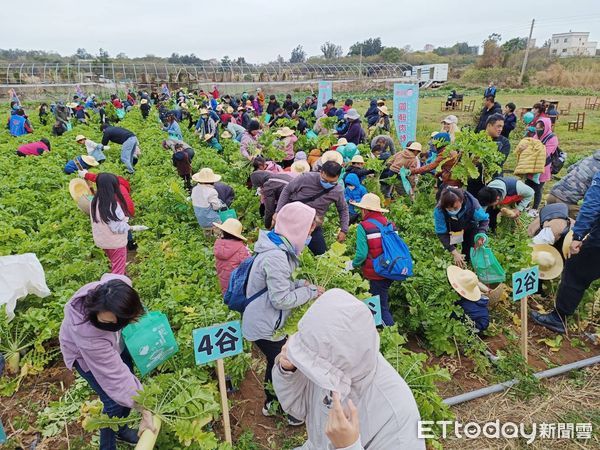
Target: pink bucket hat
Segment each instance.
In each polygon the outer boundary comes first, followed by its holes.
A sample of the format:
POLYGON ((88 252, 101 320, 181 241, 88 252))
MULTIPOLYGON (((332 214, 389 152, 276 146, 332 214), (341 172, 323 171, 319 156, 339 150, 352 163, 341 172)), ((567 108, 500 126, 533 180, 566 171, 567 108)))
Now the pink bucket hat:
POLYGON ((286 205, 278 212, 275 227, 275 233, 285 237, 292 245, 298 256, 303 250, 317 211, 313 208, 300 202, 293 202, 286 205))

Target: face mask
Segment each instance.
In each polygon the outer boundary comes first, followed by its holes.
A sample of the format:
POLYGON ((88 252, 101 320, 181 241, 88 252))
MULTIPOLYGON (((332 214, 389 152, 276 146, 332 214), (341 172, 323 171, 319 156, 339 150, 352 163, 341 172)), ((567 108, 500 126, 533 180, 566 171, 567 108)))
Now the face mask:
POLYGON ((334 187, 336 185, 333 183, 327 182, 322 179, 320 179, 320 183, 324 189, 330 189, 334 187))
POLYGON ((460 211, 461 210, 446 210, 447 213, 452 217, 456 217, 460 211))
POLYGON ((541 138, 544 133, 544 130, 537 130, 536 128, 536 133, 539 138, 541 138))
POLYGON ((119 331, 128 325, 129 321, 125 319, 118 318, 116 323, 107 323, 98 321, 97 317, 93 316, 89 321, 97 328, 104 331, 115 332, 119 331))
POLYGON ((353 186, 348 186, 348 189, 352 191, 356 188, 353 186))

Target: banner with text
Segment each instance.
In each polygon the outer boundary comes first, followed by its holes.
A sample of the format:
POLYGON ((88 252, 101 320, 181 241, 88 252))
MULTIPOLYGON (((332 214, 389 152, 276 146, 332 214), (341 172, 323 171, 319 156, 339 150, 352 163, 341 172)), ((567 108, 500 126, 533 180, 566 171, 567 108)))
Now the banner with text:
POLYGON ((393 95, 393 117, 396 129, 397 138, 404 149, 408 141, 414 141, 416 138, 416 133, 419 93, 419 87, 415 84, 411 84, 395 83, 393 95))
POLYGON ((333 94, 333 85, 331 81, 318 81, 318 92, 317 107, 316 111, 320 111, 323 110, 323 106, 328 100, 332 98, 333 94))

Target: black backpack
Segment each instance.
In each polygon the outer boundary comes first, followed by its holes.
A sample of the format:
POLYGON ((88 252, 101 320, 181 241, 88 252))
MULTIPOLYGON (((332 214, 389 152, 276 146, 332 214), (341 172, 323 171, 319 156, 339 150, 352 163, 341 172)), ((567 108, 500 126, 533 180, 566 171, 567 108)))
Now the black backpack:
MULTIPOLYGON (((546 158, 545 166, 551 165, 551 174, 553 175, 558 174, 563 167, 567 158, 567 153, 563 151, 560 147, 557 147, 554 153, 546 158)), ((541 142, 545 145, 548 140, 555 136, 551 133, 544 138, 541 142)))

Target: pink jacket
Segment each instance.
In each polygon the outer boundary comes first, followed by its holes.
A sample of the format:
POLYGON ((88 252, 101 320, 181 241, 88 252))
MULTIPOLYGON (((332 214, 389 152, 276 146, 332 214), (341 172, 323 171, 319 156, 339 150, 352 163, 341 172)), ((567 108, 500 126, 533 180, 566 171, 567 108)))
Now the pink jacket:
POLYGON ((104 274, 99 281, 89 283, 80 288, 67 303, 64 308, 64 318, 60 328, 59 338, 61 350, 66 368, 72 369, 76 361, 84 372, 91 371, 101 387, 113 400, 123 406, 131 408, 134 403, 133 398, 142 387, 141 383, 122 360, 120 355, 124 347, 120 332, 111 332, 98 329, 87 321, 83 310, 82 299, 95 288, 111 280, 121 280, 131 286, 131 280, 124 275, 110 274, 104 274))
POLYGON ((283 139, 283 150, 286 154, 286 155, 283 160, 293 160, 295 156, 294 148, 294 144, 298 141, 298 139, 294 134, 283 139))
MULTIPOLYGON (((546 152, 546 156, 549 157, 555 152, 559 145, 558 137, 554 136, 545 142, 546 152)), ((538 119, 544 124, 544 132, 541 138, 536 135, 534 139, 542 141, 552 132, 552 126, 550 118, 546 117, 542 117, 538 119)), ((540 176, 540 181, 541 183, 549 181, 552 177, 550 165, 546 165, 543 172, 540 176)))
POLYGON ((42 148, 44 152, 50 151, 49 150, 45 143, 41 142, 42 141, 38 141, 27 144, 22 145, 18 147, 18 151, 25 155, 39 156, 38 149, 42 148))
POLYGON ((214 246, 214 253, 216 260, 216 269, 222 293, 224 294, 228 288, 231 272, 241 264, 241 262, 250 256, 250 252, 243 241, 227 239, 216 239, 214 246))

